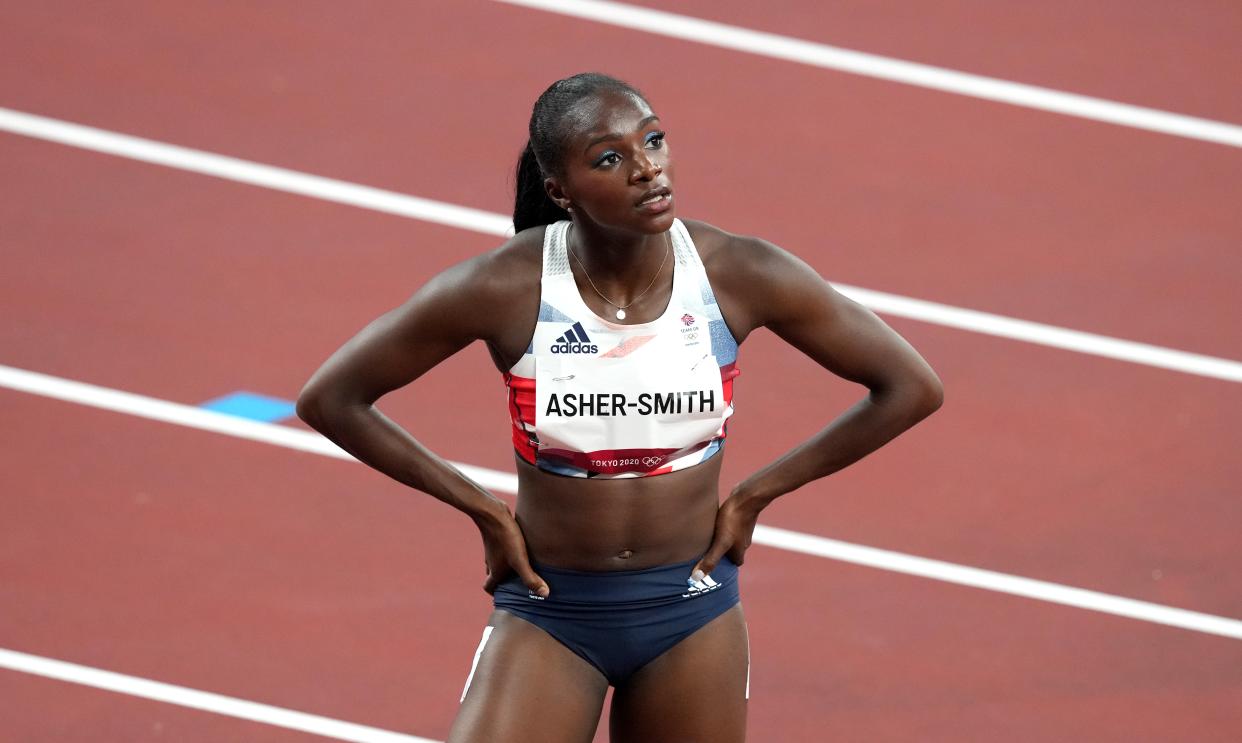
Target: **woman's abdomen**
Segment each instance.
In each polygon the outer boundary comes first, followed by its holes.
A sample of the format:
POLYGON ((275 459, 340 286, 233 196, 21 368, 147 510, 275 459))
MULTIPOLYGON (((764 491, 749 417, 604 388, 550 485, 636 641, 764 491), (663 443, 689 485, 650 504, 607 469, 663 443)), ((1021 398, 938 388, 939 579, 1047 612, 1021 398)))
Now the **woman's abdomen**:
POLYGON ((692 559, 705 552, 712 538, 717 507, 721 453, 692 468, 663 475, 616 480, 584 480, 545 473, 518 458, 519 492, 516 514, 533 561, 569 569, 598 571, 640 569, 692 559))

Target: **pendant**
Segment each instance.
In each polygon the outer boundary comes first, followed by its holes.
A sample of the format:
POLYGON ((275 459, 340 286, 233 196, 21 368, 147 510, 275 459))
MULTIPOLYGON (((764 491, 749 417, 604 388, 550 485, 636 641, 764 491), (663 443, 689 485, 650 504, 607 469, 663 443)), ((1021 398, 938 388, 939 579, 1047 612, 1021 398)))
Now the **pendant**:
POLYGON ((626 315, 624 309, 618 309, 616 313, 617 319, 625 319, 626 315))

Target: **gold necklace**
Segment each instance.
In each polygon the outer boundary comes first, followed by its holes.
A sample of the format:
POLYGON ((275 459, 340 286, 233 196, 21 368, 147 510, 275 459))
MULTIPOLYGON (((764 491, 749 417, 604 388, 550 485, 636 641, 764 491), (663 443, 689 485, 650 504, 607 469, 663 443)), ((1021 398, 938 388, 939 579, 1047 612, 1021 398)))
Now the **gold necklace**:
POLYGON ((566 236, 566 246, 569 253, 578 263, 593 290, 607 303, 617 308, 616 319, 625 319, 626 315, 625 309, 631 306, 645 295, 651 289, 667 261, 668 256, 671 251, 671 241, 666 247, 666 253, 656 273, 647 287, 624 306, 617 304, 603 295, 595 285, 583 263, 569 246, 566 236))

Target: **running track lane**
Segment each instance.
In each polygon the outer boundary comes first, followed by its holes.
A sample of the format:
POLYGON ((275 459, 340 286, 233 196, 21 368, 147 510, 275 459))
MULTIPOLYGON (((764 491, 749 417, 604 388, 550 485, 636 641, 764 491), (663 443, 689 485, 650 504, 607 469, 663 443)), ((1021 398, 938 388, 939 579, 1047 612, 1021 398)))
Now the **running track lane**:
POLYGON ((682 212, 768 237, 798 252, 838 281, 1227 357, 1242 347, 1242 330, 1213 320, 1238 313, 1226 276, 1242 270, 1236 246, 1242 219, 1226 195, 1239 187, 1242 153, 1226 148, 827 72, 493 3, 398 4, 375 16, 337 19, 330 5, 299 4, 299 13, 254 15, 224 4, 179 10, 174 19, 148 8, 134 17, 92 17, 88 11, 49 24, 44 7, 21 9, 5 49, 19 61, 0 82, 12 107, 501 212, 509 209, 506 178, 520 142, 530 101, 544 82, 565 73, 565 58, 642 80, 666 118, 682 164, 678 180, 682 212), (466 27, 478 37, 477 51, 464 56, 440 47, 466 27), (680 75, 652 78, 650 59, 670 60, 680 75), (532 49, 526 39, 556 37, 555 50, 532 49), (430 106, 419 91, 437 91, 430 106), (754 194, 781 194, 757 204, 754 194), (444 145, 449 132, 462 146, 444 145))
POLYGON ((1193 0, 1175 5, 1151 0, 1104 0, 1086 4, 1057 0, 1031 5, 1002 4, 979 0, 904 3, 849 0, 829 3, 809 2, 753 3, 742 0, 639 0, 619 5, 669 13, 1033 85, 1228 122, 1242 122, 1242 97, 1228 71, 1237 66, 1236 40, 1242 35, 1242 13, 1234 3, 1193 0))
MULTIPOLYGON (((893 321, 937 367, 951 392, 950 406, 881 452, 774 505, 769 524, 1229 616, 1242 616, 1237 589, 1219 569, 1237 559, 1232 529, 1238 508, 1228 488, 1241 474, 1224 443, 1237 423, 1235 408, 1218 402, 1239 392, 1235 385, 903 321, 893 321)), ((24 191, 4 201, 7 222, 31 229, 13 234, 18 261, 5 292, 9 316, 26 320, 11 327, 10 365, 194 404, 242 388, 292 398, 321 359, 372 318, 396 304, 438 268, 487 247, 468 233, 323 204, 308 212, 302 199, 24 140, 3 142, 10 163, 28 163, 24 191), (42 203, 90 204, 101 193, 111 200, 80 221, 59 214, 37 219, 42 203), (47 245, 93 244, 85 254, 67 250, 49 264, 36 256, 47 245), (116 319, 103 328, 82 325, 82 306, 116 319), (411 245, 438 245, 431 265, 411 245), (342 295, 338 286, 366 287, 365 291, 342 295), (322 297, 340 297, 327 310, 322 297)), ((744 373, 726 467, 726 486, 769 461, 862 396, 862 389, 835 379, 762 333, 741 350, 744 373)), ((422 440, 454 460, 511 470, 502 387, 481 349, 470 349, 416 384, 385 399, 381 406, 422 440)))
POLYGON ((13 741, 55 741, 59 743, 98 743, 112 741, 175 740, 179 743, 217 743, 221 741, 246 741, 250 743, 307 743, 312 740, 324 741, 301 732, 150 700, 8 670, 0 669, 0 697, 4 698, 5 734, 13 741))
MULTIPOLYGON (((17 482, 23 496, 3 501, 4 523, 12 525, 3 560, 13 610, 0 617, 0 635, 15 649, 442 740, 487 607, 476 566, 480 556, 468 523, 444 507, 349 463, 0 390, 0 402, 25 426, 5 431, 1 445, 37 477, 17 482), (426 554, 437 555, 435 572, 428 572, 426 554), (75 467, 60 466, 68 451, 75 467)), ((1057 740, 1088 730, 1093 740, 1213 739, 1238 723, 1236 677, 1242 646, 1235 641, 972 590, 755 547, 743 574, 753 651, 751 729, 780 740, 836 739, 1057 740)), ((20 726, 35 726, 48 707, 17 709, 20 726)), ((45 681, 4 676, 30 698, 45 681)), ((97 712, 98 718, 134 711, 124 704, 97 712)), ((190 722, 184 739, 199 741, 190 722)))

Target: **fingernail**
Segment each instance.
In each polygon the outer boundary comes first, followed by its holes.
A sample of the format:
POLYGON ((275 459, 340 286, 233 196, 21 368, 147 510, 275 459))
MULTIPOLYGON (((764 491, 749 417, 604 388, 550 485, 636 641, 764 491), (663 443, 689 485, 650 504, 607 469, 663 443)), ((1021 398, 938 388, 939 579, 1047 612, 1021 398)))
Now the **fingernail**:
POLYGON ((693 581, 700 582, 704 580, 705 574, 701 569, 697 569, 692 572, 691 578, 693 581))

